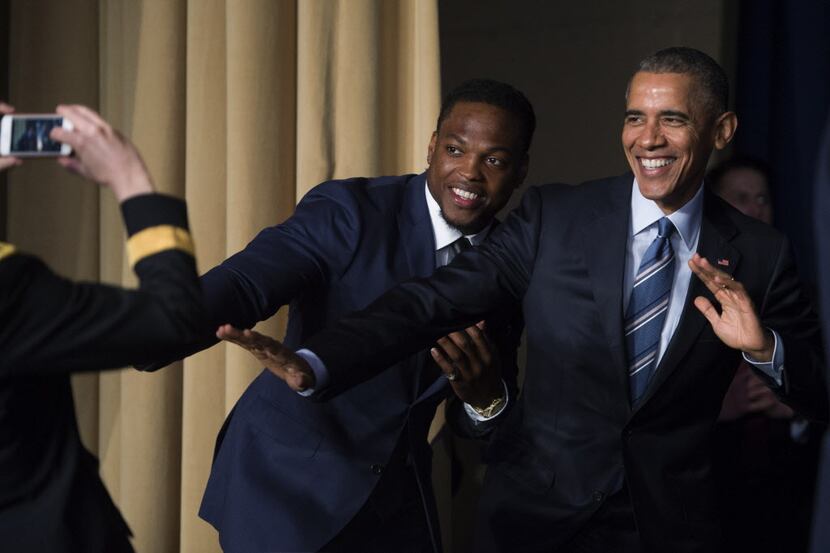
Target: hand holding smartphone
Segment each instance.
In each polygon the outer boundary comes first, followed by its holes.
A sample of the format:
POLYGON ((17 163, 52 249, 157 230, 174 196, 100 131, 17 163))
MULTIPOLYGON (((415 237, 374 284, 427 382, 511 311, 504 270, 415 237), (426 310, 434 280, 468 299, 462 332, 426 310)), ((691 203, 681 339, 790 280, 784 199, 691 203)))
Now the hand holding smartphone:
POLYGON ((56 157, 57 163, 72 172, 96 182, 111 189, 120 202, 137 195, 151 193, 155 190, 152 179, 138 152, 132 143, 109 125, 99 114, 87 107, 78 105, 58 105, 56 114, 36 114, 16 115, 13 106, 0 102, 0 159, 0 171, 21 164, 24 157, 56 157))
POLYGON ((68 130, 72 130, 72 122, 57 114, 5 114, 0 121, 0 156, 29 157, 43 157, 66 156, 70 155, 72 151, 69 145, 52 140, 49 135, 52 128, 61 127, 68 130))

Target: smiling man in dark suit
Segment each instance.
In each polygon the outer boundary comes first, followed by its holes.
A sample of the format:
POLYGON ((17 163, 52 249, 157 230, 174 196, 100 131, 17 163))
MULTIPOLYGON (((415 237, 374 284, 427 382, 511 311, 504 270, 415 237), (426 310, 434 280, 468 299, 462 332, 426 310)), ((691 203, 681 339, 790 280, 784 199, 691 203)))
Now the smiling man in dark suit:
MULTIPOLYGON (((516 375, 515 349, 522 329, 517 309, 502 317, 481 316, 499 346, 497 356, 483 331, 475 325, 444 340, 447 347, 465 358, 462 369, 450 385, 425 351, 400 363, 390 362, 386 372, 344 393, 332 386, 321 392, 329 401, 316 404, 290 390, 266 370, 246 390, 220 432, 216 455, 199 514, 218 529, 221 544, 227 552, 271 551, 428 552, 441 550, 431 479, 431 449, 426 436, 437 405, 454 390, 482 418, 492 413, 491 397, 505 395, 500 370, 511 388, 516 375)), ((529 101, 511 86, 491 80, 473 80, 458 86, 445 100, 427 152, 428 169, 424 174, 331 181, 311 189, 285 223, 263 230, 246 248, 207 273, 202 280, 211 320, 247 327, 271 316, 279 307, 290 303, 286 343, 297 345, 341 316, 365 306, 392 285, 417 276, 427 276, 471 242, 477 246, 488 236, 496 215, 525 177, 535 118, 529 101)))
MULTIPOLYGON (((301 355, 257 335, 223 327, 218 334, 266 352, 269 368, 296 389, 341 388, 377 372, 382 366, 497 307, 521 301, 528 328, 528 357, 524 390, 513 409, 483 425, 496 427, 489 448, 489 468, 481 498, 478 550, 520 551, 709 552, 718 550, 720 532, 708 448, 710 433, 741 353, 787 404, 808 416, 827 418, 827 400, 822 381, 816 318, 802 293, 785 238, 773 229, 746 217, 704 189, 703 178, 710 152, 726 147, 738 126, 735 114, 727 110, 728 82, 722 69, 705 53, 681 47, 662 50, 642 61, 628 85, 622 143, 633 173, 574 186, 549 185, 528 190, 521 205, 482 247, 462 255, 429 278, 398 285, 367 309, 308 339, 301 355)), ((452 359, 442 359, 442 368, 452 371, 452 359)))

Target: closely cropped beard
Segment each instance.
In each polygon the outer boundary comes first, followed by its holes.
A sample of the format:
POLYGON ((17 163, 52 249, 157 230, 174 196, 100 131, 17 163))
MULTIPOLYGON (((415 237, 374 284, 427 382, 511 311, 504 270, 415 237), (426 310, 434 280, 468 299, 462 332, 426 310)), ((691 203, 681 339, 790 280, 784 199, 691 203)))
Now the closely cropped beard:
POLYGON ((450 220, 445 214, 443 210, 440 210, 440 216, 449 226, 459 231, 464 235, 474 235, 481 231, 486 225, 483 221, 483 217, 478 218, 466 225, 450 220))

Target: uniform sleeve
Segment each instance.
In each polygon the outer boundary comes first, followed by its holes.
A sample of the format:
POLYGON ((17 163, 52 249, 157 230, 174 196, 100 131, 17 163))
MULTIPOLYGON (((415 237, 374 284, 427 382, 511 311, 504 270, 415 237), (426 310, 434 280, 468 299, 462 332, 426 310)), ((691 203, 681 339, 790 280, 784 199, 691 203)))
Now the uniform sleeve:
POLYGON ((150 194, 132 198, 121 205, 128 234, 127 251, 130 262, 140 281, 140 289, 132 290, 96 283, 76 283, 57 275, 36 258, 5 248, 6 254, 0 260, 0 377, 54 374, 119 367, 152 359, 195 341, 204 332, 205 318, 201 292, 196 274, 193 245, 188 229, 186 207, 182 201, 158 194, 150 194))

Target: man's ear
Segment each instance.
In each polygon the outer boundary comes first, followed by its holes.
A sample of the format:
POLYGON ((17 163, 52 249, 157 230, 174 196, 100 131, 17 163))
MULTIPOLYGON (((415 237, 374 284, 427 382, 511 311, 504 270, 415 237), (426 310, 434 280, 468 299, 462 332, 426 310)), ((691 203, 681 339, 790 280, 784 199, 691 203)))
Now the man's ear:
POLYGON ((715 136, 714 145, 716 149, 721 150, 725 148, 733 138, 737 128, 738 123, 736 113, 729 111, 720 116, 716 121, 715 126, 715 136))
POLYGON ((428 166, 431 165, 435 147, 437 142, 438 135, 436 130, 432 134, 431 139, 428 146, 427 161, 428 166))

